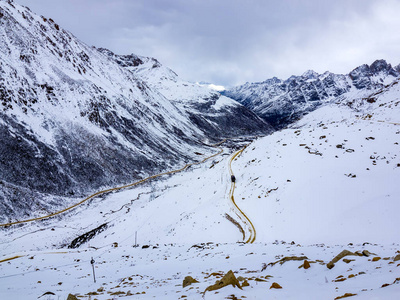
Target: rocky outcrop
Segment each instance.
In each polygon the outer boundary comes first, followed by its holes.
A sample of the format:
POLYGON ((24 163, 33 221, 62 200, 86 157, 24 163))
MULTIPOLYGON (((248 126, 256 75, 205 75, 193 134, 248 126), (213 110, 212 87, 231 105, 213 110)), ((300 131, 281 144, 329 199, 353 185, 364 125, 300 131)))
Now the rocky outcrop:
POLYGON ((358 256, 358 254, 352 252, 347 250, 344 250, 341 252, 336 256, 327 264, 327 268, 330 269, 332 269, 338 261, 339 261, 343 258, 347 256, 358 256))
POLYGON ((67 300, 78 300, 78 299, 75 295, 71 294, 69 294, 67 298, 67 300))
POLYGON ((87 242, 97 235, 98 234, 107 229, 108 226, 107 223, 105 223, 90 231, 74 239, 68 246, 68 248, 73 249, 80 247, 83 244, 87 242))
POLYGON ((292 261, 301 261, 306 260, 309 258, 305 256, 291 256, 289 257, 284 257, 281 259, 277 261, 269 263, 270 264, 265 264, 263 268, 262 267, 262 271, 266 269, 269 266, 273 266, 278 263, 281 265, 285 263, 285 262, 292 261))
POLYGON ((226 286, 231 285, 234 287, 238 287, 239 289, 243 289, 242 288, 238 280, 235 276, 231 269, 228 273, 225 274, 221 280, 217 280, 215 284, 208 287, 206 289, 204 292, 211 291, 215 290, 220 289, 226 286))
POLYGON ((270 287, 270 289, 282 289, 282 286, 279 284, 275 282, 274 281, 270 287))
POLYGON ((184 289, 187 285, 188 286, 194 283, 198 283, 200 281, 198 281, 192 277, 190 276, 186 276, 183 281, 182 286, 184 289))

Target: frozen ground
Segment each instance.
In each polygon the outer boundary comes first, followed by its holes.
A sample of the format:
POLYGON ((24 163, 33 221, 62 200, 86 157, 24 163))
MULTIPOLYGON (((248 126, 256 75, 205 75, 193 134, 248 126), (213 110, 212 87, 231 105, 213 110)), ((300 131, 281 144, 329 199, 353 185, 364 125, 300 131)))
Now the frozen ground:
POLYGON ((236 216, 228 195, 230 187, 229 160, 234 150, 226 148, 222 154, 204 163, 177 174, 160 178, 130 189, 105 195, 59 217, 21 226, 2 229, 0 237, 1 260, 15 258, 0 263, 0 299, 47 299, 66 299, 69 293, 77 295, 81 299, 332 299, 340 296, 354 294, 353 299, 396 299, 400 293, 400 239, 396 230, 400 227, 399 209, 400 147, 399 91, 397 86, 376 96, 374 101, 345 105, 326 106, 310 114, 289 128, 257 140, 250 144, 231 165, 236 178, 235 201, 253 223, 257 232, 255 244, 243 244, 240 228, 248 229, 236 216), (203 294, 206 288, 230 270, 250 284, 242 289, 230 286, 203 294), (107 223, 101 232, 75 249, 67 248, 75 238, 96 228, 107 223), (344 249, 354 252, 370 251, 370 256, 349 256, 337 262, 331 270, 326 265, 344 249), (183 288, 182 281, 188 274, 200 282, 183 288), (302 257, 282 264, 269 265, 283 257, 302 257), (312 263, 309 269, 299 268, 304 262, 304 256, 312 263), (93 256, 97 282, 93 282, 91 260, 93 256), (272 282, 280 284, 283 289, 270 289, 272 282))
POLYGON ((216 291, 205 293, 204 299, 224 299, 233 294, 239 299, 333 299, 346 293, 358 294, 353 299, 391 299, 399 293, 399 284, 393 284, 398 276, 399 262, 393 262, 393 256, 399 246, 376 246, 372 245, 338 246, 314 245, 308 246, 258 243, 249 245, 230 243, 192 246, 188 244, 162 245, 145 249, 132 247, 104 248, 100 250, 89 249, 67 252, 31 252, 26 256, 1 264, 2 284, 1 299, 35 299, 47 292, 51 291, 56 295, 45 295, 40 299, 66 299, 69 292, 79 295, 84 299, 181 299, 202 299, 202 292, 218 278, 229 270, 233 270, 237 277, 241 276, 246 279, 250 285, 242 290, 230 286, 216 291), (383 258, 375 262, 371 261, 371 257, 347 257, 355 260, 348 263, 340 262, 330 271, 321 261, 329 261, 345 248, 351 251, 367 249, 383 258), (310 261, 314 261, 309 269, 299 268, 303 261, 289 261, 281 265, 269 266, 261 272, 264 263, 275 262, 284 256, 306 256, 310 261), (198 283, 182 288, 182 280, 189 275, 198 280, 198 283), (93 282, 92 269, 90 262, 92 256, 95 260, 96 283, 93 282), (282 289, 269 289, 273 282, 280 284, 282 289), (23 272, 24 275, 12 275, 23 272), (345 281, 336 281, 344 277, 345 281), (383 284, 392 284, 383 288, 383 284))

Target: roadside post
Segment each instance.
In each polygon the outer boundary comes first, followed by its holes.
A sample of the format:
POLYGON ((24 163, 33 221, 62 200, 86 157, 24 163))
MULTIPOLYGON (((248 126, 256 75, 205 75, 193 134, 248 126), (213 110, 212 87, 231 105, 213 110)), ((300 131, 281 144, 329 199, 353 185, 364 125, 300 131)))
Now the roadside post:
POLYGON ((95 261, 94 261, 93 257, 92 257, 90 262, 92 266, 93 273, 94 283, 96 283, 95 272, 94 265, 95 261))

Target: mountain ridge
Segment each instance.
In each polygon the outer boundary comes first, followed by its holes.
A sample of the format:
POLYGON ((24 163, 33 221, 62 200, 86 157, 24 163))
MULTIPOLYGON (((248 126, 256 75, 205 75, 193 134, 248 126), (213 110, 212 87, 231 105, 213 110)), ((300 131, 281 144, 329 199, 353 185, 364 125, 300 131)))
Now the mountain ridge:
POLYGON ((400 76, 400 65, 393 67, 383 59, 374 61, 371 65, 364 64, 354 69, 346 75, 335 74, 328 71, 322 74, 309 70, 298 76, 292 75, 288 79, 284 80, 274 77, 261 82, 251 83, 247 83, 222 92, 223 94, 236 100, 252 110, 266 121, 270 123, 278 129, 282 128, 298 119, 322 105, 331 101, 342 101, 337 98, 356 97, 365 97, 388 84, 400 76))
POLYGON ((201 159, 195 152, 208 155, 216 151, 207 145, 231 136, 262 133, 271 131, 271 127, 244 106, 207 89, 188 85, 174 73, 154 59, 136 56, 110 56, 108 52, 87 45, 59 26, 54 20, 32 13, 29 9, 11 1, 0 1, 0 137, 3 142, 0 146, 0 180, 4 185, 0 192, 2 217, 8 220, 28 216, 36 216, 61 207, 99 189, 129 183, 145 176, 163 171, 187 162, 201 159), (162 81, 152 81, 157 74, 162 75, 162 81), (168 89, 176 98, 166 97, 168 89))

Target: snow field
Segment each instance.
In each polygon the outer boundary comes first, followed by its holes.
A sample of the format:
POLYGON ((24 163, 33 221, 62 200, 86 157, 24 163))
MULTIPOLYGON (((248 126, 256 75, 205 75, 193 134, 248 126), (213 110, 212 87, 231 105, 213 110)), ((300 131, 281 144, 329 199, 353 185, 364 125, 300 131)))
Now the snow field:
POLYGON ((154 246, 147 248, 125 246, 116 248, 108 247, 100 252, 92 249, 84 249, 65 252, 33 252, 26 256, 0 264, 0 277, 4 285, 0 292, 1 299, 35 299, 49 291, 56 295, 44 295, 45 299, 65 299, 70 292, 84 299, 170 299, 224 299, 233 294, 239 299, 318 299, 333 299, 346 293, 358 294, 353 299, 390 299, 400 291, 399 285, 393 284, 398 276, 399 263, 392 260, 400 245, 384 246, 373 245, 335 246, 319 245, 303 246, 277 243, 273 244, 258 243, 254 245, 209 243, 196 245, 184 244, 174 244, 154 246), (229 270, 234 271, 236 277, 243 277, 251 284, 241 290, 230 286, 216 291, 201 293, 229 270), (329 261, 345 248, 351 251, 367 250, 374 253, 371 257, 348 256, 351 261, 347 263, 340 261, 331 271, 323 263, 329 261), (310 269, 299 268, 304 261, 289 261, 282 264, 269 265, 262 271, 264 264, 277 261, 286 256, 306 256, 311 263, 310 269), (200 282, 183 288, 182 280, 189 275, 200 282), (90 261, 93 256, 95 263, 96 284, 94 282, 90 261), (273 281, 282 286, 281 290, 269 289, 273 281), (372 257, 378 257, 382 258, 372 262, 372 257))
POLYGON ((136 187, 102 196, 60 217, 5 230, 0 242, 1 260, 21 255, 22 257, 0 263, 0 276, 4 284, 0 291, 0 299, 35 299, 49 291, 56 295, 44 295, 44 299, 64 299, 70 292, 84 299, 225 299, 231 295, 241 299, 332 299, 349 293, 355 294, 352 299, 393 299, 400 293, 398 269, 400 264, 395 258, 400 252, 399 240, 396 229, 400 226, 397 216, 399 205, 399 151, 400 127, 397 123, 396 102, 392 95, 382 94, 374 103, 357 112, 345 106, 326 106, 308 115, 289 128, 257 140, 250 144, 231 165, 236 178, 235 201, 254 224, 257 232, 255 244, 240 244, 242 235, 236 226, 225 218, 226 213, 235 218, 228 196, 231 183, 228 170, 229 152, 178 174, 163 177, 136 187), (230 270, 247 279, 250 285, 241 289, 230 287, 202 294, 205 289, 230 270), (71 240, 105 223, 109 227, 78 248, 71 250, 66 248, 71 240), (366 250, 374 254, 368 256, 347 256, 348 261, 339 260, 331 270, 325 265, 344 249, 354 252, 366 250), (299 268, 304 261, 289 261, 282 264, 268 265, 287 256, 306 256, 311 263, 310 269, 299 268), (189 274, 200 282, 182 289, 182 280, 189 274), (95 258, 96 284, 92 280, 90 258, 95 258), (283 289, 269 289, 273 281, 279 283, 283 289), (385 105, 392 105, 392 110, 382 110, 385 105), (139 246, 134 248, 136 231, 139 246))
MULTIPOLYGON (((236 193, 238 203, 253 221, 257 229, 257 240, 264 242, 270 242, 276 239, 304 243, 334 243, 367 242, 388 243, 398 241, 396 229, 400 224, 396 216, 400 204, 397 197, 400 193, 400 188, 396 183, 400 178, 399 157, 399 126, 385 123, 371 123, 367 121, 353 119, 322 122, 325 109, 320 109, 306 117, 314 119, 281 131, 255 142, 246 149, 236 165, 236 171, 239 177, 236 193)), ((344 112, 338 111, 335 116, 342 112, 346 118, 348 113, 345 108, 344 112)))

